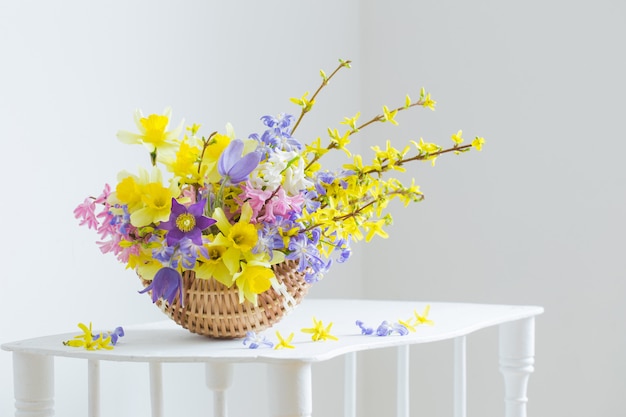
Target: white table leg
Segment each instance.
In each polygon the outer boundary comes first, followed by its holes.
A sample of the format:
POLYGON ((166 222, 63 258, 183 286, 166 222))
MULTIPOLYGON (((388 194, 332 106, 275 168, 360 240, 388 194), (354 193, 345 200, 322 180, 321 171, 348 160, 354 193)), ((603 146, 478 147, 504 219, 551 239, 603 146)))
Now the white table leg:
POLYGON ((312 417, 312 383, 311 364, 307 362, 292 361, 288 362, 284 362, 268 364, 268 393, 270 397, 271 417, 312 417))
POLYGON ((499 338, 500 372, 504 375, 505 389, 505 417, 526 417, 527 395, 527 387, 529 376, 534 370, 534 338, 535 334, 533 317, 499 325, 499 338))
POLYGON ((467 392, 466 389, 466 336, 461 336, 454 339, 454 417, 466 417, 467 392))
POLYGON ((206 363, 206 383, 209 389, 213 390, 214 408, 214 417, 227 417, 227 409, 226 392, 232 383, 233 377, 233 367, 231 363, 219 362, 206 363))
POLYGON ((54 361, 52 356, 47 356, 18 352, 13 352, 13 359, 14 384, 15 406, 15 417, 50 417, 54 416, 54 361))
POLYGON ((410 359, 410 345, 403 345, 398 347, 397 355, 397 417, 409 417, 410 401, 410 391, 409 387, 410 365, 409 361, 410 359))
POLYGON ((100 417, 100 361, 90 359, 88 362, 88 417, 100 417))
POLYGON ((344 356, 345 365, 344 376, 344 417, 356 417, 356 390, 357 392, 356 383, 357 367, 356 352, 351 352, 344 356))
POLYGON ((150 386, 151 415, 151 417, 163 417, 164 414, 163 409, 163 394, 162 371, 162 363, 158 362, 149 362, 150 386))

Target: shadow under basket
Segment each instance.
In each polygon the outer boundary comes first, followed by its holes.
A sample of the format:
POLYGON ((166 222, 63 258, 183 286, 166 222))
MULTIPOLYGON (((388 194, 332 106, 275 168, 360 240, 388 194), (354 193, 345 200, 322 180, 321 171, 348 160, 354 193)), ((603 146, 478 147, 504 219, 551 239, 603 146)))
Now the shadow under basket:
MULTIPOLYGON (((259 332, 274 325, 299 304, 308 291, 310 284, 305 282, 303 273, 297 271, 297 261, 286 261, 272 266, 278 282, 284 288, 281 293, 272 288, 258 296, 258 302, 255 306, 247 300, 240 304, 237 286, 227 287, 214 279, 196 279, 194 271, 186 271, 182 273, 184 305, 182 308, 178 295, 171 304, 161 298, 155 303, 164 313, 178 324, 192 332, 212 338, 230 339, 244 337, 248 331, 259 332)), ((142 280, 145 287, 149 285, 149 281, 142 280)))

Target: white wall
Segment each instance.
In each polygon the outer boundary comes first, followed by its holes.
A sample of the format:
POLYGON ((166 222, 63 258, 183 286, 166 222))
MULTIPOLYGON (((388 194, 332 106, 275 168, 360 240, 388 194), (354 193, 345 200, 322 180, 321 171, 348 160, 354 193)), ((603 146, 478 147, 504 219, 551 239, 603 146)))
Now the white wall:
MULTIPOLYGON (((0 2, 0 107, 4 161, 0 165, 5 191, 0 207, 6 260, 0 282, 0 343, 50 333, 72 331, 79 320, 103 327, 163 319, 147 299, 136 295, 137 280, 111 258, 99 255, 91 232, 78 228, 71 212, 76 204, 123 168, 131 169, 147 160, 142 150, 117 143, 115 130, 132 128, 131 112, 137 106, 154 113, 171 104, 175 117, 203 123, 206 129, 219 129, 230 120, 242 137, 257 129, 259 115, 282 111, 289 107, 288 98, 316 86, 318 68, 331 69, 339 57, 354 59, 355 66, 336 81, 302 133, 311 134, 359 110, 366 116, 425 85, 439 102, 438 111, 401 116, 396 138, 446 139, 458 129, 487 137, 485 152, 438 160, 437 167, 420 166, 418 178, 428 200, 405 211, 397 211, 391 239, 358 246, 358 256, 314 288, 312 296, 419 299, 544 305, 547 313, 537 321, 537 369, 530 382, 530 415, 620 415, 626 365, 620 353, 626 346, 622 325, 624 289, 622 266, 626 171, 619 160, 625 149, 622 128, 625 64, 621 56, 625 8, 619 1, 601 0, 594 2, 549 0, 518 3, 486 0, 295 2, 280 0, 219 2, 112 1, 97 5, 80 1, 0 2)), ((413 348, 414 415, 450 415, 450 344, 413 348)), ((471 415, 497 415, 502 408, 494 332, 482 332, 469 341, 471 415)), ((147 416, 147 382, 145 368, 104 367, 104 416, 125 409, 124 415, 147 416)), ((387 363, 395 364, 391 351, 363 357, 362 416, 391 415, 393 384, 387 363)), ((167 415, 206 415, 206 409, 190 410, 207 403, 201 372, 192 366, 166 367, 167 415)), ((57 360, 57 415, 84 415, 86 396, 83 365, 69 360, 57 360)), ((340 415, 340 360, 315 368, 317 415, 340 415)), ((0 415, 11 415, 13 407, 10 354, 0 353, 0 415)), ((238 392, 248 392, 264 378, 261 367, 238 368, 238 392)), ((374 128, 362 136, 367 145, 389 135, 374 128)), ((237 401, 232 405, 234 416, 250 411, 250 404, 237 401)), ((263 406, 263 397, 250 402, 263 406)))
MULTIPOLYGON (((536 368, 529 385, 529 416, 594 416, 625 415, 623 405, 626 335, 624 331, 626 284, 623 262, 626 202, 625 136, 623 129, 626 90, 624 50, 626 5, 622 2, 600 0, 596 2, 547 0, 517 2, 484 0, 462 1, 395 1, 393 8, 372 0, 364 3, 370 23, 362 39, 368 50, 362 82, 368 85, 365 99, 371 103, 389 99, 414 83, 427 85, 441 104, 435 113, 400 119, 402 132, 409 138, 444 139, 461 127, 467 135, 480 134, 488 140, 484 152, 439 159, 435 168, 419 166, 418 176, 427 199, 416 208, 398 213, 391 238, 366 247, 364 269, 367 273, 365 296, 372 297, 544 305, 546 313, 538 319, 536 368), (396 256, 385 255, 392 246, 396 256)), ((426 408, 422 415, 414 406, 413 415, 451 416, 451 342, 413 349, 412 373, 415 390, 414 402, 426 408)), ((485 331, 468 340, 469 382, 469 416, 503 415, 496 355, 497 332, 485 331)), ((368 387, 367 406, 372 416, 389 415, 381 399, 391 392, 383 388, 394 384, 385 366, 371 366, 369 374, 381 381, 368 387)))
MULTIPOLYGON (((149 161, 143 149, 121 144, 114 136, 118 129, 133 129, 132 112, 137 106, 147 112, 159 112, 171 104, 175 120, 203 123, 205 132, 221 129, 230 121, 242 138, 262 127, 259 116, 297 110, 288 100, 318 86, 320 69, 333 70, 339 57, 359 61, 355 2, 320 1, 297 4, 285 1, 196 1, 88 2, 80 1, 14 1, 0 3, 0 105, 3 159, 0 169, 4 191, 0 208, 3 221, 4 262, 1 276, 0 343, 46 334, 75 331, 77 321, 91 321, 99 328, 165 319, 146 297, 138 295, 139 280, 109 256, 101 256, 95 244, 96 234, 78 226, 71 211, 88 195, 99 193, 104 182, 113 182, 121 169, 133 170, 149 161)), ((147 399, 147 370, 139 365, 126 372, 124 367, 106 363, 103 367, 103 416, 119 410, 136 417, 150 415, 147 399)), ((168 415, 206 415, 206 408, 190 406, 211 405, 200 370, 190 366, 165 367, 168 415), (190 410, 179 408, 189 402, 190 410)), ((320 100, 320 107, 302 127, 301 135, 323 134, 329 125, 358 109, 359 71, 346 71, 320 100)), ((78 416, 86 414, 85 364, 57 359, 57 415, 78 416)), ((13 402, 10 353, 0 353, 0 416, 12 415, 13 402)), ((361 285, 355 272, 352 285, 345 279, 330 290, 330 281, 316 291, 346 297, 361 285)), ((250 373, 233 389, 256 392, 255 385, 264 377, 263 368, 237 370, 250 373)), ((250 403, 237 401, 232 406, 236 415, 250 403)), ((344 271, 359 269, 357 261, 344 271)))

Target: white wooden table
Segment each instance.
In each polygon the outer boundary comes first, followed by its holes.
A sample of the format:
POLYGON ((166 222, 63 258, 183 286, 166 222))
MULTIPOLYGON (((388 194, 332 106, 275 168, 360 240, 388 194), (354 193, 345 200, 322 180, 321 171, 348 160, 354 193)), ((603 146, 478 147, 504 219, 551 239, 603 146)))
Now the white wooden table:
POLYGON ((306 299, 288 317, 263 334, 274 340, 276 330, 286 337, 293 331, 295 349, 247 348, 240 340, 214 340, 192 334, 169 321, 125 328, 126 334, 113 350, 90 351, 66 346, 62 343, 80 332, 41 337, 2 345, 2 349, 13 352, 16 417, 46 417, 54 415, 54 356, 84 359, 88 361, 89 417, 100 417, 99 361, 143 362, 149 364, 152 417, 163 417, 162 363, 202 363, 206 368, 206 381, 214 396, 214 416, 227 416, 226 392, 232 381, 234 363, 259 362, 268 364, 271 415, 278 417, 312 416, 311 364, 344 355, 346 372, 344 416, 356 417, 356 355, 358 351, 395 347, 398 351, 398 370, 397 417, 409 417, 409 345, 454 339, 455 350, 454 416, 466 417, 466 336, 477 330, 493 326, 499 326, 500 369, 505 379, 505 417, 526 417, 528 377, 534 368, 534 317, 544 312, 542 307, 428 302, 306 299), (384 337, 362 335, 354 321, 361 320, 375 329, 383 320, 393 321, 408 319, 416 311, 421 314, 426 305, 431 305, 429 317, 436 324, 420 326, 406 336, 394 335, 384 337), (327 325, 333 321, 331 332, 339 341, 313 341, 300 329, 313 327, 313 317, 327 325))

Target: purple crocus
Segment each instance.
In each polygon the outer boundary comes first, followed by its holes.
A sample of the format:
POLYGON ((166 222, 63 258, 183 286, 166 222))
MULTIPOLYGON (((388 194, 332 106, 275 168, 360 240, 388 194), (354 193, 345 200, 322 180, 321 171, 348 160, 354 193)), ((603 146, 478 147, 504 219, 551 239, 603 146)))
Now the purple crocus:
POLYGON ((169 220, 160 224, 158 229, 167 230, 166 241, 168 246, 173 246, 179 243, 183 238, 187 238, 197 245, 202 245, 202 236, 201 232, 216 222, 216 220, 206 217, 203 214, 206 203, 204 199, 187 207, 179 203, 172 197, 172 207, 169 220))
POLYGON ((250 173, 256 168, 260 161, 262 156, 260 152, 252 152, 242 156, 244 145, 243 140, 235 139, 225 148, 218 161, 218 171, 226 180, 232 184, 237 184, 246 181, 250 173))
POLYGON ((138 293, 142 294, 151 290, 151 297, 154 304, 159 298, 165 299, 168 303, 172 304, 178 292, 181 305, 183 305, 182 282, 182 277, 178 271, 169 267, 163 267, 157 272, 149 285, 138 293))

